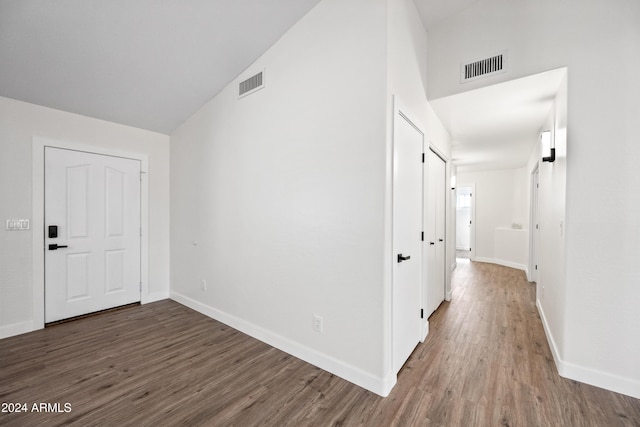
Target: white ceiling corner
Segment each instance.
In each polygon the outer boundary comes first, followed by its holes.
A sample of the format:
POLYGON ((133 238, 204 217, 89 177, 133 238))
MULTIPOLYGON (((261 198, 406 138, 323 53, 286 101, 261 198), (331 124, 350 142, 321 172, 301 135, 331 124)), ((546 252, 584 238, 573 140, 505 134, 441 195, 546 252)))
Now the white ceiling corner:
POLYGON ((480 0, 414 0, 424 26, 428 30, 439 24, 452 16, 474 4, 480 0))

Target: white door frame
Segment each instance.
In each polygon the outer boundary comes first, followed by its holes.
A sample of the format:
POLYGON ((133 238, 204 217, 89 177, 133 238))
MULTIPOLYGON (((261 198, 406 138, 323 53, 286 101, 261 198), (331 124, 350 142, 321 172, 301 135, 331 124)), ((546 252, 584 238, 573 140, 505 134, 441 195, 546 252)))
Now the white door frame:
POLYGON ((150 302, 148 276, 148 238, 149 234, 148 207, 149 195, 148 156, 144 154, 119 151, 103 147, 98 147, 80 143, 56 140, 35 136, 32 140, 32 267, 33 293, 33 330, 44 328, 45 320, 45 280, 44 261, 45 257, 44 246, 45 242, 44 235, 44 147, 50 147, 88 152, 89 153, 128 158, 141 161, 141 225, 142 229, 141 246, 141 279, 142 283, 141 298, 141 303, 150 302))
MULTIPOLYGON (((392 256, 390 257, 392 278, 391 283, 391 365, 393 374, 398 375, 394 368, 396 362, 393 357, 395 344, 394 329, 395 314, 393 308, 395 303, 393 299, 394 291, 396 284, 396 274, 397 262, 394 257, 395 255, 394 238, 393 233, 395 221, 393 213, 394 195, 392 195, 392 203, 391 240, 392 256)), ((395 150, 395 128, 396 118, 401 116, 422 135, 423 139, 422 148, 423 154, 425 151, 425 132, 419 125, 419 121, 415 120, 410 111, 399 101, 394 94, 393 101, 393 139, 392 150, 395 150)), ((422 241, 420 259, 421 278, 419 287, 420 293, 420 306, 424 308, 424 300, 425 290, 423 284, 423 279, 425 270, 424 257, 424 243, 422 241)), ((419 313, 416 312, 416 320, 420 325, 420 333, 419 340, 423 343, 428 333, 428 319, 419 319, 419 313)), ((424 164, 423 162, 422 197, 422 205, 424 202, 425 193, 424 182, 424 164)), ((392 181, 392 192, 394 191, 395 185, 395 172, 394 170, 392 181)), ((424 221, 421 228, 424 229, 424 221)), ((395 166, 395 158, 393 163, 395 166)))
MULTIPOLYGON (((443 268, 444 278, 443 276, 444 296, 443 301, 451 301, 450 277, 451 273, 448 250, 450 246, 449 239, 453 233, 448 233, 448 229, 450 213, 450 200, 448 201, 448 197, 450 197, 450 192, 446 190, 449 188, 449 167, 447 158, 430 140, 428 151, 425 149, 425 156, 428 157, 430 151, 444 163, 444 200, 443 211, 444 228, 443 232, 444 256, 442 268, 443 268)), ((428 182, 428 171, 425 174, 425 206, 430 202, 428 194, 431 183, 428 182)), ((425 278, 424 291, 428 299, 428 272, 425 278)), ((423 219, 424 228, 428 227, 426 215, 423 219)), ((428 169, 429 161, 425 158, 425 167, 428 169)), ((425 265, 428 270, 429 267, 425 257, 425 265)), ((430 316, 433 313, 425 313, 426 317, 430 316)), ((425 243, 427 238, 425 230, 425 243)), ((427 304, 428 309, 427 312, 431 309, 427 304)), ((428 210, 425 207, 425 212, 428 210)))
MULTIPOLYGON (((455 250, 450 254, 450 247, 455 248, 455 241, 451 239, 455 238, 455 232, 451 231, 452 222, 452 218, 455 220, 455 211, 451 205, 451 191, 448 190, 451 186, 452 165, 451 158, 444 154, 430 139, 428 149, 434 152, 445 164, 445 208, 444 216, 445 224, 444 228, 445 260, 445 301, 451 301, 452 296, 451 283, 451 278, 452 270, 450 267, 455 260, 455 250)), ((455 227, 455 221, 453 222, 453 227, 455 227)), ((426 201, 426 193, 425 198, 426 201)))
POLYGON ((538 252, 539 242, 536 237, 540 236, 535 227, 539 224, 539 185, 537 189, 535 184, 539 184, 539 162, 536 162, 530 173, 530 204, 529 237, 529 255, 527 273, 527 280, 530 282, 537 282, 538 274, 536 267, 538 260, 538 252), (535 177, 538 173, 538 180, 537 183, 535 177))
MULTIPOLYGON (((475 183, 461 183, 456 185, 456 189, 463 187, 467 187, 471 188, 470 213, 470 244, 471 248, 470 255, 470 260, 475 260, 476 248, 476 217, 476 187, 475 183)), ((457 207, 457 200, 456 205, 457 207)))

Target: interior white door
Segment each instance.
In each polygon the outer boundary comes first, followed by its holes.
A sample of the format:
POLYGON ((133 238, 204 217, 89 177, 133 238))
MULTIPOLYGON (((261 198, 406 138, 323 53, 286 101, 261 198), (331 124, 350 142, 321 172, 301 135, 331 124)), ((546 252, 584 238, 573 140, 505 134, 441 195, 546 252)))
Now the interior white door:
POLYGON ((57 148, 45 147, 45 322, 51 322, 118 306, 140 301, 140 161, 57 148))
POLYGON ((433 313, 444 300, 445 294, 445 265, 446 261, 445 220, 446 209, 445 205, 446 199, 445 189, 446 181, 446 170, 445 163, 434 151, 428 150, 427 163, 428 176, 427 180, 428 186, 426 209, 426 232, 428 245, 427 264, 427 305, 426 312, 427 316, 433 313))
POLYGON ((532 175, 531 202, 532 217, 531 224, 531 233, 532 237, 531 241, 530 252, 531 256, 529 278, 530 282, 537 282, 538 247, 539 241, 538 195, 539 195, 539 169, 536 168, 532 175))
POLYGON ((413 123, 398 111, 394 119, 394 174, 393 197, 393 246, 394 250, 393 271, 393 367, 397 373, 420 341, 420 309, 422 274, 422 245, 421 234, 422 230, 423 176, 422 154, 423 150, 423 134, 413 123))

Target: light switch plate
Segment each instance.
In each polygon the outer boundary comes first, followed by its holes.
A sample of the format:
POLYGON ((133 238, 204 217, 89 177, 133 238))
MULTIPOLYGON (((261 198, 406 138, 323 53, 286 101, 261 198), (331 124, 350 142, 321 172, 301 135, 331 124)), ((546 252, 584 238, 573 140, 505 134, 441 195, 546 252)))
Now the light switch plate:
POLYGON ((28 219, 7 219, 6 221, 6 225, 5 229, 8 231, 18 231, 29 230, 30 228, 30 220, 28 219))

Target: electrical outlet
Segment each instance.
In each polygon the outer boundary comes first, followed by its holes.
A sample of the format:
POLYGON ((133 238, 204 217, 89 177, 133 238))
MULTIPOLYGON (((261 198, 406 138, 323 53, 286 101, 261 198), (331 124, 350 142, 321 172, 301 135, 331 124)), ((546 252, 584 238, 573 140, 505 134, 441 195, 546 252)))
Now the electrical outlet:
POLYGON ((207 284, 206 280, 202 279, 201 282, 201 289, 202 291, 206 291, 207 289, 207 284))
POLYGON ((323 331, 323 319, 321 316, 315 315, 313 317, 313 330, 317 332, 322 333, 323 331))

